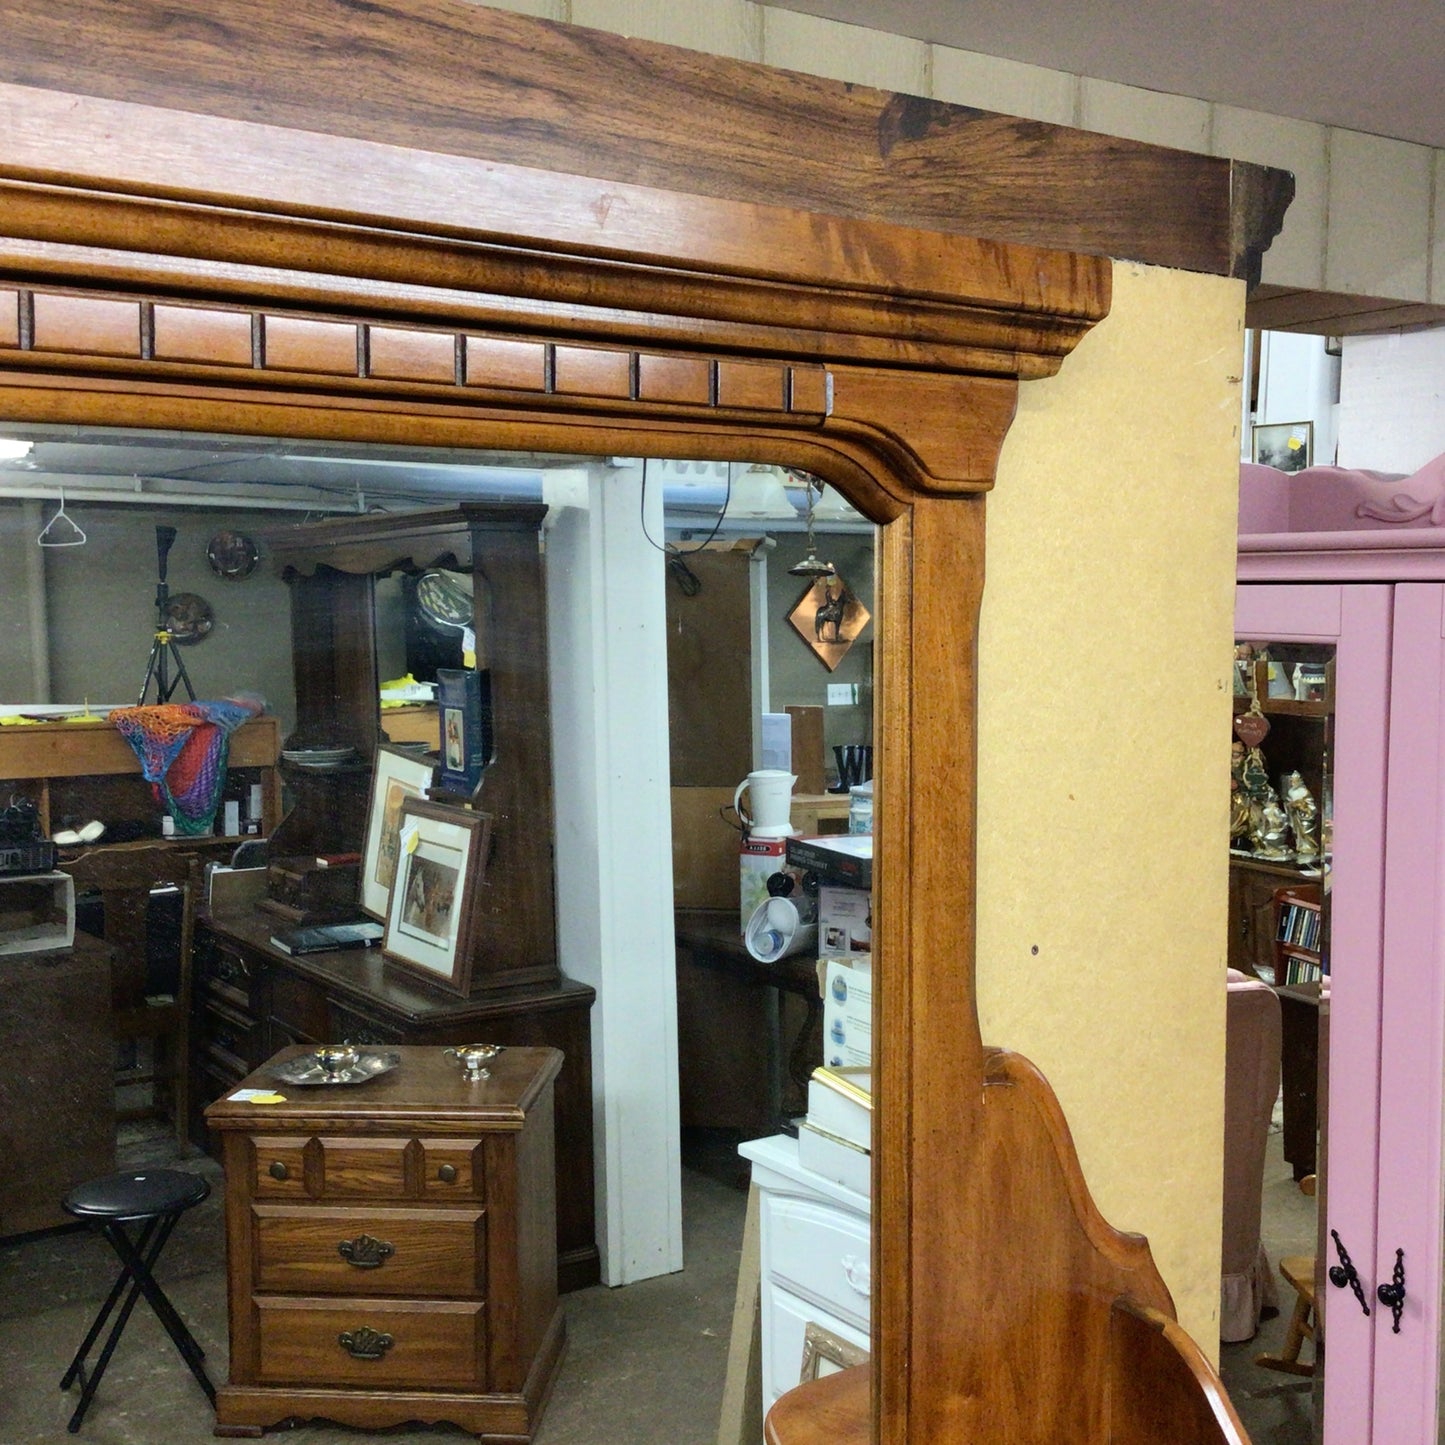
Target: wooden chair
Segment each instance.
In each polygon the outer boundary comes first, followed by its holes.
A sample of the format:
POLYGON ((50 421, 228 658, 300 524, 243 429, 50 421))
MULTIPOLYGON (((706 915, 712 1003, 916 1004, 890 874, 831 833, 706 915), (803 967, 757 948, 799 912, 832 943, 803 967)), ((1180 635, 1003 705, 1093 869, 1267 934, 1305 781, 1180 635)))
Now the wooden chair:
POLYGON ((1279 1354, 1261 1353, 1254 1359, 1257 1366, 1301 1376, 1312 1376, 1315 1372, 1315 1361, 1303 1362, 1298 1359, 1304 1339, 1315 1340, 1314 1318, 1316 1256, 1291 1256, 1280 1259, 1279 1273, 1296 1290, 1296 1301, 1279 1354))
POLYGON ((202 878, 198 857, 174 846, 155 844, 100 846, 58 865, 73 876, 78 890, 93 889, 100 893, 104 910, 104 937, 113 950, 111 1015, 116 1043, 145 1040, 151 1044, 149 1063, 117 1071, 117 1085, 149 1084, 153 1099, 146 1108, 117 1110, 117 1119, 172 1115, 178 1155, 189 1152, 189 1034, 194 916, 202 878), (168 886, 179 889, 181 904, 175 993, 147 995, 146 977, 152 890, 168 886))

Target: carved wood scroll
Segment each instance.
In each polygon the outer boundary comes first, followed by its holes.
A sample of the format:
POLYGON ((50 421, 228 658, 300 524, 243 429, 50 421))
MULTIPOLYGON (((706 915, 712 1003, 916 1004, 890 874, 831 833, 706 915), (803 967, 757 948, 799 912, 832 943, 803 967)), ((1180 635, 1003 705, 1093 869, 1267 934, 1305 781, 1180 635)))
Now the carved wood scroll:
MULTIPOLYGON (((773 73, 437 0, 297 0, 289 5, 77 1, 62 16, 0 0, 0 416, 17 419, 451 446, 785 461, 826 477, 883 527, 879 576, 877 944, 885 982, 876 1008, 880 1132, 876 1147, 872 1388, 846 1392, 838 1437, 900 1445, 1086 1445, 1143 1438, 1122 1428, 1130 1397, 1110 1384, 1122 1309, 1149 1323, 1173 1313, 1146 1246, 1097 1217, 1054 1096, 1027 1063, 981 1045, 972 990, 976 633, 983 574, 983 505, 1021 380, 1050 374, 1108 308, 1110 262, 1025 241, 1232 272, 1258 251, 1277 215, 1242 239, 1233 208, 1249 177, 1226 163, 773 73)), ((1210 1372, 1163 1329, 1158 1387, 1186 1403, 1206 1395, 1210 1372)))

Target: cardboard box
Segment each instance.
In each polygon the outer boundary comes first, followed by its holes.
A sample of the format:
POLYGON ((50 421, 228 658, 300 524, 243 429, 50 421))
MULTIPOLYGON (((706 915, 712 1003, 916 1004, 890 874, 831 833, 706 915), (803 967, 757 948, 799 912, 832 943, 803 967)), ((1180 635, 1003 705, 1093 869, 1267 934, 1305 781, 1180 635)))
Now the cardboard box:
POLYGON ((825 958, 819 961, 823 999, 823 1063, 830 1068, 858 1068, 871 1066, 872 1000, 872 978, 871 955, 857 959, 825 958))
POLYGON ((871 1195, 871 1156, 869 1151, 819 1129, 805 1121, 799 1126, 798 1143, 798 1159, 800 1164, 814 1173, 865 1196, 871 1195))
POLYGON ((768 898, 767 879, 786 867, 786 838, 743 837, 740 846, 740 933, 745 932, 750 919, 760 904, 768 898))
POLYGON ((818 895, 819 921, 819 953, 827 957, 846 957, 871 954, 871 893, 863 889, 825 885, 820 887, 818 895))

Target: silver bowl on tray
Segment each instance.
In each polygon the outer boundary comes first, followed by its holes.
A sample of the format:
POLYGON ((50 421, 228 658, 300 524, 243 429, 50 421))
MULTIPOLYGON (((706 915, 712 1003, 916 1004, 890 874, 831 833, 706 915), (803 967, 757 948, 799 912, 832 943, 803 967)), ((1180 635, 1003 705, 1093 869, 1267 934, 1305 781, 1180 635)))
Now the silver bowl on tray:
POLYGON ((301 1086, 361 1084, 395 1068, 400 1061, 398 1053, 364 1049, 346 1045, 324 1045, 311 1052, 298 1055, 277 1066, 273 1071, 273 1077, 285 1083, 301 1086))

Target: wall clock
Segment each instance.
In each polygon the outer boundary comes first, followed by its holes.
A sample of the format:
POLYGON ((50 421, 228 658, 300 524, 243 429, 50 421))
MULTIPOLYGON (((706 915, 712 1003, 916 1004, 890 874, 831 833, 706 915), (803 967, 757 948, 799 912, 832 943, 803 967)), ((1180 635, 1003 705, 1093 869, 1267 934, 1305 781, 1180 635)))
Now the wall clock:
POLYGON ((209 565, 216 575, 231 580, 240 580, 250 575, 257 565, 259 550, 254 540, 247 535, 236 531, 222 530, 212 536, 207 545, 206 554, 209 565))

